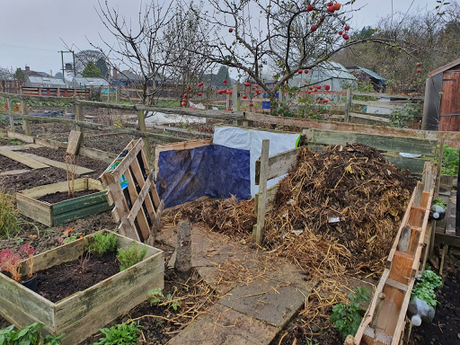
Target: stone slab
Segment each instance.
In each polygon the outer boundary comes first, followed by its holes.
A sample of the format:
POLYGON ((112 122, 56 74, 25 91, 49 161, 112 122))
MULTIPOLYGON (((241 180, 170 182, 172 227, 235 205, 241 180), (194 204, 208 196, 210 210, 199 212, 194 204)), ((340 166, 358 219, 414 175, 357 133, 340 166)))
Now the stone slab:
POLYGON ((237 287, 230 291, 227 296, 221 299, 218 303, 240 312, 254 317, 260 320, 281 328, 288 323, 295 314, 304 304, 308 296, 308 292, 302 291, 301 289, 275 281, 271 281, 253 280, 250 284, 237 287))
POLYGON ((191 345, 215 345, 219 344, 226 345, 268 345, 280 330, 280 328, 269 325, 237 311, 228 308, 222 305, 216 304, 208 310, 207 314, 201 316, 168 342, 168 345, 182 345, 186 344, 191 345))

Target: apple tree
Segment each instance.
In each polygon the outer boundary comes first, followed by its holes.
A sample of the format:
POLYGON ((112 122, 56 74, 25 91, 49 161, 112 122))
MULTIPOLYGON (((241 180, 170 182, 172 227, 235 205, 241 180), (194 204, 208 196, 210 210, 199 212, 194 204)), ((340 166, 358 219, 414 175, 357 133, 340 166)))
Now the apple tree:
MULTIPOLYGON (((296 73, 303 73, 323 62, 328 60, 341 50, 356 44, 370 40, 371 38, 351 39, 350 28, 348 24, 353 12, 349 6, 354 0, 348 1, 342 4, 335 1, 319 0, 298 1, 294 0, 208 0, 213 8, 213 12, 210 16, 201 18, 212 25, 214 36, 211 45, 213 53, 207 56, 211 61, 235 68, 251 82, 259 85, 269 96, 273 104, 276 99, 276 94, 296 73), (271 70, 273 77, 276 81, 273 87, 268 87, 264 81, 267 70, 271 70)), ((373 42, 384 42, 373 36, 373 42)))

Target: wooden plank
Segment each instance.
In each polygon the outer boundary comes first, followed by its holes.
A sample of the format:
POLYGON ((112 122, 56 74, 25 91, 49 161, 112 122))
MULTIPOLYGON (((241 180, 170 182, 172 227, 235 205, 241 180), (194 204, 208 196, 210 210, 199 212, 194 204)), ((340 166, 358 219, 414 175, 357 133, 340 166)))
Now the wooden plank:
POLYGON ((448 132, 430 131, 398 128, 370 125, 357 124, 329 121, 324 121, 305 119, 301 119, 281 117, 249 112, 244 112, 245 120, 277 125, 298 127, 301 128, 313 128, 325 130, 346 131, 374 135, 379 135, 398 136, 412 138, 417 138, 435 140, 442 138, 449 140, 456 141, 460 140, 460 132, 448 132))
POLYGON ((131 163, 135 158, 140 150, 144 147, 144 143, 142 139, 143 138, 141 138, 136 141, 132 140, 126 147, 125 150, 128 150, 128 153, 122 159, 119 165, 113 170, 109 173, 114 177, 115 180, 119 180, 123 174, 127 171, 131 163))
POLYGON ((404 292, 408 290, 408 286, 392 279, 388 278, 385 283, 385 284, 396 288, 404 292))
MULTIPOLYGON (((266 195, 266 199, 265 212, 267 213, 273 209, 274 207, 276 196, 277 193, 279 188, 279 184, 275 184, 275 185, 267 189, 266 195)), ((255 206, 256 216, 257 214, 258 206, 260 195, 261 194, 257 193, 254 198, 255 198, 255 206)))
POLYGON ((360 96, 367 96, 381 98, 388 98, 403 99, 412 100, 410 99, 415 99, 419 100, 419 99, 423 100, 425 98, 422 96, 408 96, 396 94, 397 95, 384 93, 367 92, 355 91, 354 90, 353 95, 360 96))
POLYGON ((260 178, 259 193, 260 195, 258 204, 257 217, 257 222, 253 229, 253 238, 256 243, 260 245, 262 241, 263 237, 263 232, 265 217, 266 194, 267 188, 267 175, 268 169, 269 147, 270 140, 262 140, 261 159, 260 178))
MULTIPOLYGON (((34 142, 34 137, 24 134, 11 131, 8 131, 8 137, 11 138, 17 139, 27 143, 33 144, 35 141, 34 142)), ((19 117, 19 114, 18 115, 19 117)))
POLYGON ((402 170, 406 170, 407 169, 413 174, 422 174, 423 172, 424 164, 428 161, 424 159, 417 159, 401 157, 391 156, 384 155, 386 159, 397 167, 402 170))
MULTIPOLYGON (((299 147, 294 149, 277 154, 270 157, 269 156, 268 163, 267 180, 286 174, 291 169, 295 167, 297 163, 297 159, 299 152, 303 148, 299 147)), ((258 185, 260 177, 260 159, 256 161, 255 172, 255 184, 258 185)))
POLYGON ((165 151, 176 150, 182 150, 191 149, 199 147, 207 146, 213 143, 212 139, 205 139, 201 140, 191 141, 170 144, 160 145, 155 146, 155 160, 154 165, 155 163, 154 170, 155 178, 157 177, 159 169, 158 162, 160 153, 165 151))
POLYGON ((108 205, 106 197, 106 191, 99 191, 101 192, 96 192, 92 194, 80 197, 70 199, 59 202, 51 205, 53 217, 55 217, 58 215, 74 211, 74 210, 91 206, 99 204, 104 203, 108 205))
POLYGON ((0 154, 4 156, 14 160, 29 167, 33 169, 36 169, 49 168, 49 165, 40 162, 30 157, 26 157, 25 153, 21 153, 14 151, 6 150, 2 150, 1 149, 0 154))
MULTIPOLYGON (((403 102, 380 101, 367 101, 353 100, 352 104, 361 105, 381 108, 390 109, 402 109, 405 103, 403 102)), ((389 114, 382 114, 385 116, 389 116, 389 114)))
POLYGON ((28 217, 48 226, 52 226, 51 205, 48 203, 42 202, 21 193, 16 193, 17 207, 20 213, 28 217))
POLYGON ((460 236, 456 236, 442 233, 435 233, 435 244, 439 244, 451 246, 460 248, 460 236))
POLYGON ((69 222, 74 220, 83 218, 87 216, 103 212, 111 209, 111 206, 108 205, 105 199, 104 195, 104 202, 94 204, 90 206, 84 208, 80 207, 79 208, 69 212, 58 214, 60 215, 53 215, 53 226, 55 226, 69 222))
POLYGON ((389 275, 389 269, 384 269, 384 271, 374 293, 374 296, 362 320, 357 332, 355 336, 356 344, 360 344, 366 327, 370 324, 374 317, 378 308, 378 306, 382 301, 380 295, 383 291, 386 281, 389 275))
MULTIPOLYGON (((134 220, 134 219, 142 207, 145 199, 146 204, 148 199, 150 201, 149 205, 152 211, 154 212, 153 204, 148 194, 149 193, 151 184, 153 180, 153 174, 150 174, 148 178, 145 182, 146 183, 142 182, 143 185, 141 190, 139 194, 132 207, 128 216, 128 222, 129 220, 132 224, 134 220)), ((153 212, 152 214, 148 216, 150 217, 155 216, 153 212)))
POLYGON ((54 319, 54 304, 43 297, 9 278, 5 275, 0 273, 0 315, 19 328, 28 326, 34 322, 39 322, 48 325, 47 330, 53 331, 55 326, 54 319))
MULTIPOLYGON (((18 192, 17 194, 22 194, 31 198, 35 198, 36 199, 51 193, 60 192, 68 192, 68 184, 66 180, 65 182, 61 182, 45 185, 40 186, 18 192)), ((74 182, 75 191, 86 190, 87 183, 87 179, 82 178, 80 179, 76 179, 74 182)))
MULTIPOLYGON (((67 167, 65 162, 60 162, 49 159, 41 156, 28 153, 23 153, 24 155, 42 163, 65 170, 67 170, 67 167)), ((92 173, 94 170, 83 167, 77 165, 75 168, 75 173, 78 175, 82 175, 92 173)), ((63 159, 64 161, 64 156, 63 159)))
POLYGON ((82 142, 83 138, 81 131, 78 131, 72 130, 69 135, 68 139, 68 143, 66 152, 67 154, 76 155, 82 142))
POLYGON ((58 247, 49 250, 34 256, 34 269, 37 271, 46 269, 62 263, 62 262, 69 261, 77 260, 81 255, 84 249, 85 243, 85 239, 83 238, 62 245, 58 247))
POLYGON ((311 129, 307 131, 309 143, 328 145, 344 145, 347 143, 353 143, 358 142, 375 148, 379 150, 411 153, 425 155, 434 155, 435 154, 437 142, 433 140, 413 138, 376 135, 371 135, 353 132, 326 131, 324 130, 311 129))
POLYGON ((30 170, 21 169, 19 170, 13 170, 2 172, 0 172, 0 176, 5 176, 18 175, 24 173, 32 171, 30 170))
POLYGON ((409 279, 412 275, 412 265, 414 261, 414 255, 396 251, 394 255, 391 264, 389 278, 399 282, 407 285, 409 283, 409 279))
POLYGON ((372 115, 366 114, 357 113, 353 112, 349 112, 349 117, 351 117, 369 120, 372 121, 387 123, 389 123, 391 122, 389 118, 386 118, 372 115))
POLYGON ((414 285, 415 279, 411 279, 409 283, 407 291, 404 296, 404 300, 402 302, 401 307, 401 311, 397 320, 396 327, 393 333, 393 337, 392 344, 396 344, 394 345, 400 344, 400 341, 405 325, 406 312, 410 302, 411 297, 411 293, 414 285))

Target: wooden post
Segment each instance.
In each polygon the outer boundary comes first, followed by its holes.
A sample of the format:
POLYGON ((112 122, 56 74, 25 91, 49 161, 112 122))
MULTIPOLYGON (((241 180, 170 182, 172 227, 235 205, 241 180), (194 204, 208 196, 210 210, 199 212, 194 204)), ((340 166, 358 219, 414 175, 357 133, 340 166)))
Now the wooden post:
MULTIPOLYGON (((22 119, 23 123, 23 129, 26 135, 29 136, 31 135, 30 120, 25 118, 22 119)), ((24 115, 28 115, 27 101, 25 100, 21 100, 21 106, 22 114, 24 115)))
POLYGON ((351 94, 351 88, 347 88, 346 98, 345 107, 344 118, 344 122, 349 122, 349 115, 351 99, 352 95, 351 94))
POLYGON ((226 110, 230 109, 230 97, 229 93, 226 93, 226 110))
MULTIPOLYGON (((81 104, 76 104, 75 107, 75 113, 76 111, 75 117, 75 121, 79 121, 79 122, 83 121, 82 117, 82 108, 81 104)), ((81 126, 76 126, 77 130, 78 131, 82 132, 83 131, 81 126)))
POLYGON ((116 103, 118 104, 120 101, 120 85, 117 85, 116 88, 116 103))
POLYGON ((269 140, 263 140, 262 143, 260 171, 259 188, 259 199, 257 213, 257 222, 253 229, 253 238, 256 243, 260 245, 263 239, 263 231, 265 216, 266 197, 267 185, 268 160, 269 156, 269 140))
POLYGON ((110 103, 110 86, 108 86, 107 89, 107 103, 110 103))
POLYGON ((175 269, 179 276, 184 278, 188 277, 190 271, 192 267, 191 258, 191 226, 189 222, 185 221, 178 222, 177 235, 176 260, 175 261, 175 269))
POLYGON ((437 171, 436 182, 434 197, 434 198, 438 198, 439 194, 440 184, 441 176, 442 164, 443 156, 443 152, 445 140, 443 137, 440 141, 440 147, 438 157, 437 171))
MULTIPOLYGON (((11 130, 14 131, 14 118, 11 114, 9 117, 10 127, 11 130)), ((7 105, 8 111, 12 112, 11 103, 11 102, 10 98, 7 98, 7 105)))
POLYGON ((422 130, 426 130, 428 121, 429 101, 430 91, 432 79, 431 78, 427 78, 426 80, 425 95, 423 108, 422 123, 421 128, 422 130))
POLYGON ((233 85, 232 93, 232 107, 234 112, 239 112, 241 104, 240 103, 240 85, 237 81, 237 83, 233 85))
MULTIPOLYGON (((146 132, 145 115, 145 114, 144 110, 139 110, 138 113, 138 129, 142 132, 146 132)), ((148 163, 152 162, 151 157, 151 152, 149 144, 148 139, 147 137, 143 137, 144 145, 145 152, 148 163)))

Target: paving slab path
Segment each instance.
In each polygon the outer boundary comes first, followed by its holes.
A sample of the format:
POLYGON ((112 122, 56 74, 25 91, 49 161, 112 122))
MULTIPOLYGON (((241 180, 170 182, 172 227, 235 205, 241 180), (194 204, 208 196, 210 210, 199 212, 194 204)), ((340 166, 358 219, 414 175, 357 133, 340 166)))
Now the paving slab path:
MULTIPOLYGON (((211 345, 226 344, 269 344, 306 302, 310 292, 317 283, 298 267, 288 263, 281 258, 268 255, 264 252, 255 250, 242 243, 235 242, 225 235, 208 231, 194 225, 192 229, 192 265, 206 282, 221 295, 221 299, 204 314, 199 317, 176 336, 169 341, 169 345, 190 344, 207 344, 211 345)), ((169 226, 159 233, 158 240, 175 247, 177 239, 175 226, 169 226)), ((174 254, 169 263, 170 268, 174 266, 174 254)))

